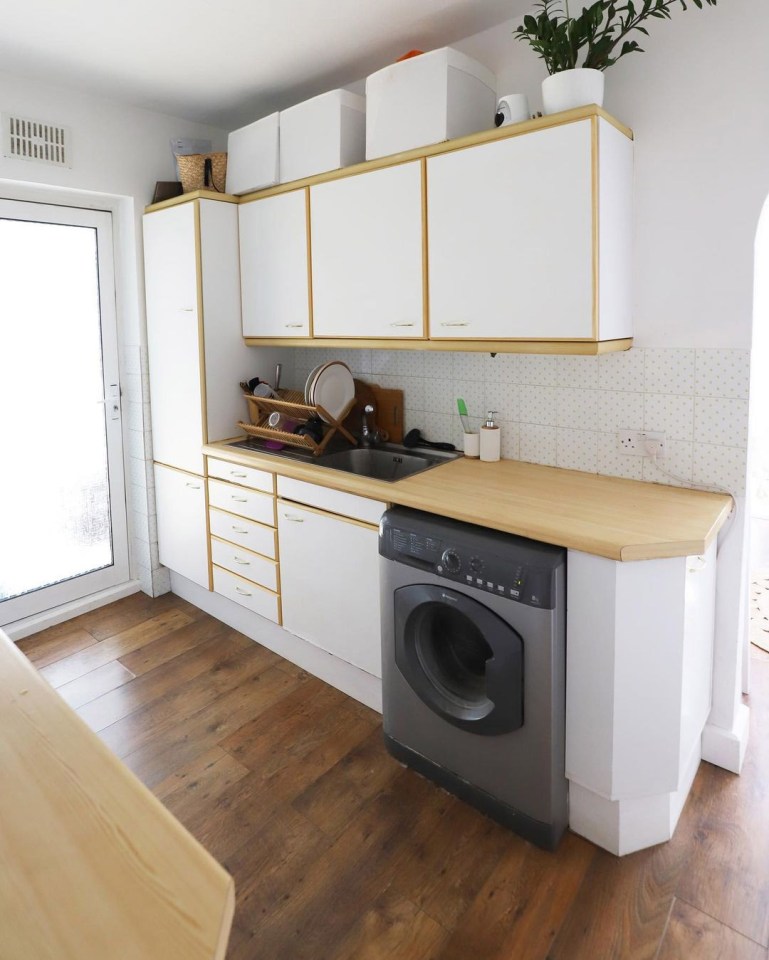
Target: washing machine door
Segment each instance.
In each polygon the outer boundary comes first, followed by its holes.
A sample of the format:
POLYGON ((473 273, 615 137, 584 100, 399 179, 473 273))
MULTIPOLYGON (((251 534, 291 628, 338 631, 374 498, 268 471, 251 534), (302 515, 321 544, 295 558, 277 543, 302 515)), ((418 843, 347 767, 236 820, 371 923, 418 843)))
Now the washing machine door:
POLYGON ((401 587, 394 594, 395 641, 394 645, 396 665, 412 689, 431 710, 453 725, 481 735, 493 735, 510 732, 523 725, 523 640, 514 628, 483 604, 469 596, 446 587, 418 584, 401 587))

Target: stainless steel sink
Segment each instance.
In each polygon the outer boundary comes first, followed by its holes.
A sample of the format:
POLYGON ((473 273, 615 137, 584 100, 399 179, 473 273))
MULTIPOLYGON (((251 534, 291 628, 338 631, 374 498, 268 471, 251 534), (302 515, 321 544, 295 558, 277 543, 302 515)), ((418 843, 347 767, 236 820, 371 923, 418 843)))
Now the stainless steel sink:
POLYGON ((382 444, 376 447, 347 449, 323 455, 316 460, 317 465, 379 480, 394 482, 424 471, 456 458, 459 454, 442 451, 429 451, 409 449, 395 444, 382 444))

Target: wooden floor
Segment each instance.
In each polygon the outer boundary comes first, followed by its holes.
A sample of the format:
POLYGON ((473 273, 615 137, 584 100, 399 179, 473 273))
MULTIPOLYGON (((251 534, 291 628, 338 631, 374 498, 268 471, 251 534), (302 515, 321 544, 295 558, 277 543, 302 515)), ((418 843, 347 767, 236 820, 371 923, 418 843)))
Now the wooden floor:
POLYGON ((382 749, 379 716, 172 595, 153 600, 138 594, 22 641, 19 645, 82 717, 235 877, 238 904, 227 960, 612 960, 617 957, 650 960, 769 960, 769 655, 753 659, 752 739, 741 778, 703 763, 673 841, 619 860, 569 833, 555 855, 539 851, 392 760, 382 749))

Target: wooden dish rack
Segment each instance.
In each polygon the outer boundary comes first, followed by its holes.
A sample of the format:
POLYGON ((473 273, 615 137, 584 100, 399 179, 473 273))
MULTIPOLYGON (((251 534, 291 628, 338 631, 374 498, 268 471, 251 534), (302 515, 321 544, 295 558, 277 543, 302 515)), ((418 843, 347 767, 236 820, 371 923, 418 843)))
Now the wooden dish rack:
POLYGON ((321 405, 309 405, 304 402, 304 393, 294 390, 279 390, 279 399, 258 397, 248 394, 244 394, 249 406, 252 423, 239 421, 237 425, 249 435, 309 450, 315 456, 320 455, 338 430, 353 446, 357 444, 355 437, 343 426, 343 422, 355 404, 355 399, 351 400, 338 418, 333 417, 321 405), (320 416, 325 422, 323 439, 319 442, 308 436, 277 430, 268 426, 267 421, 270 414, 277 411, 300 424, 315 416, 320 416))

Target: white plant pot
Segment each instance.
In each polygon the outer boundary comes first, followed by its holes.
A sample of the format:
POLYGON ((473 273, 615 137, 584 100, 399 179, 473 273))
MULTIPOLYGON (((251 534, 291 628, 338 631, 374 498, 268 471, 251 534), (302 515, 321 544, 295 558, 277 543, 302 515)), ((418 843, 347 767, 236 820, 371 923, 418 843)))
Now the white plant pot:
POLYGON ((604 72, 591 68, 577 68, 560 72, 547 77, 542 83, 543 113, 548 115, 590 104, 602 105, 604 94, 604 72))

